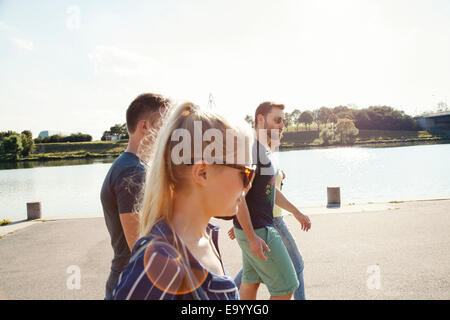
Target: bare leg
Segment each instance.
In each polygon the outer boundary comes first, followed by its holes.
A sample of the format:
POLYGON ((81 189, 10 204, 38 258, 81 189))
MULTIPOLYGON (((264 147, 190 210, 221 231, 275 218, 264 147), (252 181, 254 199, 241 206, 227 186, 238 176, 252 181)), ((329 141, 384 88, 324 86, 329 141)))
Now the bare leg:
POLYGON ((290 300, 293 294, 293 292, 290 293, 285 295, 279 296, 272 296, 271 295, 270 300, 290 300))
POLYGON ((256 300, 256 297, 257 293, 260 283, 248 283, 242 282, 241 286, 240 287, 239 292, 241 300, 256 300))

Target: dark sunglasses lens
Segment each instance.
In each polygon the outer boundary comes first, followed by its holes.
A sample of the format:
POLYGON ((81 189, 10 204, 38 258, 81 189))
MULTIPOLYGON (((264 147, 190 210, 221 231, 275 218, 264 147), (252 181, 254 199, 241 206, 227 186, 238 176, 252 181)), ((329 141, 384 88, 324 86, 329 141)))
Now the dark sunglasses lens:
POLYGON ((255 172, 249 169, 245 169, 244 172, 244 185, 245 189, 250 183, 252 179, 254 173, 255 172))

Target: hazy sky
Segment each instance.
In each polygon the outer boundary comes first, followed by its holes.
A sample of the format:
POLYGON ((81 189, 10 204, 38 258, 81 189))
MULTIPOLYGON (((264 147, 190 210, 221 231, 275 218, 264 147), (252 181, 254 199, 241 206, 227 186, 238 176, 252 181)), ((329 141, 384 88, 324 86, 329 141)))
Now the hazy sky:
POLYGON ((156 1, 40 1, 0 0, 0 131, 30 129, 35 136, 43 130, 79 131, 93 135, 95 140, 114 123, 125 123, 125 110, 134 97, 143 92, 162 93, 179 100, 188 100, 206 106, 209 93, 213 94, 217 109, 232 117, 241 119, 247 114, 252 114, 260 101, 271 100, 285 103, 288 112, 296 108, 302 110, 353 104, 361 108, 373 105, 390 105, 412 115, 434 108, 439 101, 450 101, 450 0, 394 0, 265 1, 228 0, 156 1))

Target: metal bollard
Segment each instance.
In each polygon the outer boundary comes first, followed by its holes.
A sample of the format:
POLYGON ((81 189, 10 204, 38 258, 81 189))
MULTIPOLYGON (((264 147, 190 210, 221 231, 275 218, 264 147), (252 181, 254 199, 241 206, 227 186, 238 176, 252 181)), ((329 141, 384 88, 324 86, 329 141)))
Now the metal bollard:
POLYGON ((27 220, 41 219, 41 202, 30 202, 32 203, 27 203, 27 220))
POLYGON ((340 207, 341 202, 340 199, 340 187, 327 187, 327 200, 328 198, 327 208, 334 207, 340 207))

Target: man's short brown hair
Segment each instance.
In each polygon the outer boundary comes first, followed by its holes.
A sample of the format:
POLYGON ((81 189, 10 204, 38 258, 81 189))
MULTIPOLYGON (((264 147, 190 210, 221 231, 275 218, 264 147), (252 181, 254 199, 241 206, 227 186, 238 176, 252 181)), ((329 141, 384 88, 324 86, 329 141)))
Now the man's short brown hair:
POLYGON ((264 116, 264 117, 273 110, 271 109, 274 108, 279 108, 282 110, 284 110, 285 106, 282 104, 271 102, 266 101, 266 102, 261 103, 257 108, 255 112, 255 129, 257 126, 257 116, 260 114, 264 116))
POLYGON ((136 129, 138 122, 148 117, 152 113, 161 113, 162 109, 167 106, 169 101, 161 95, 149 93, 144 93, 135 98, 128 108, 126 112, 126 118, 127 128, 129 133, 133 133, 136 129))

